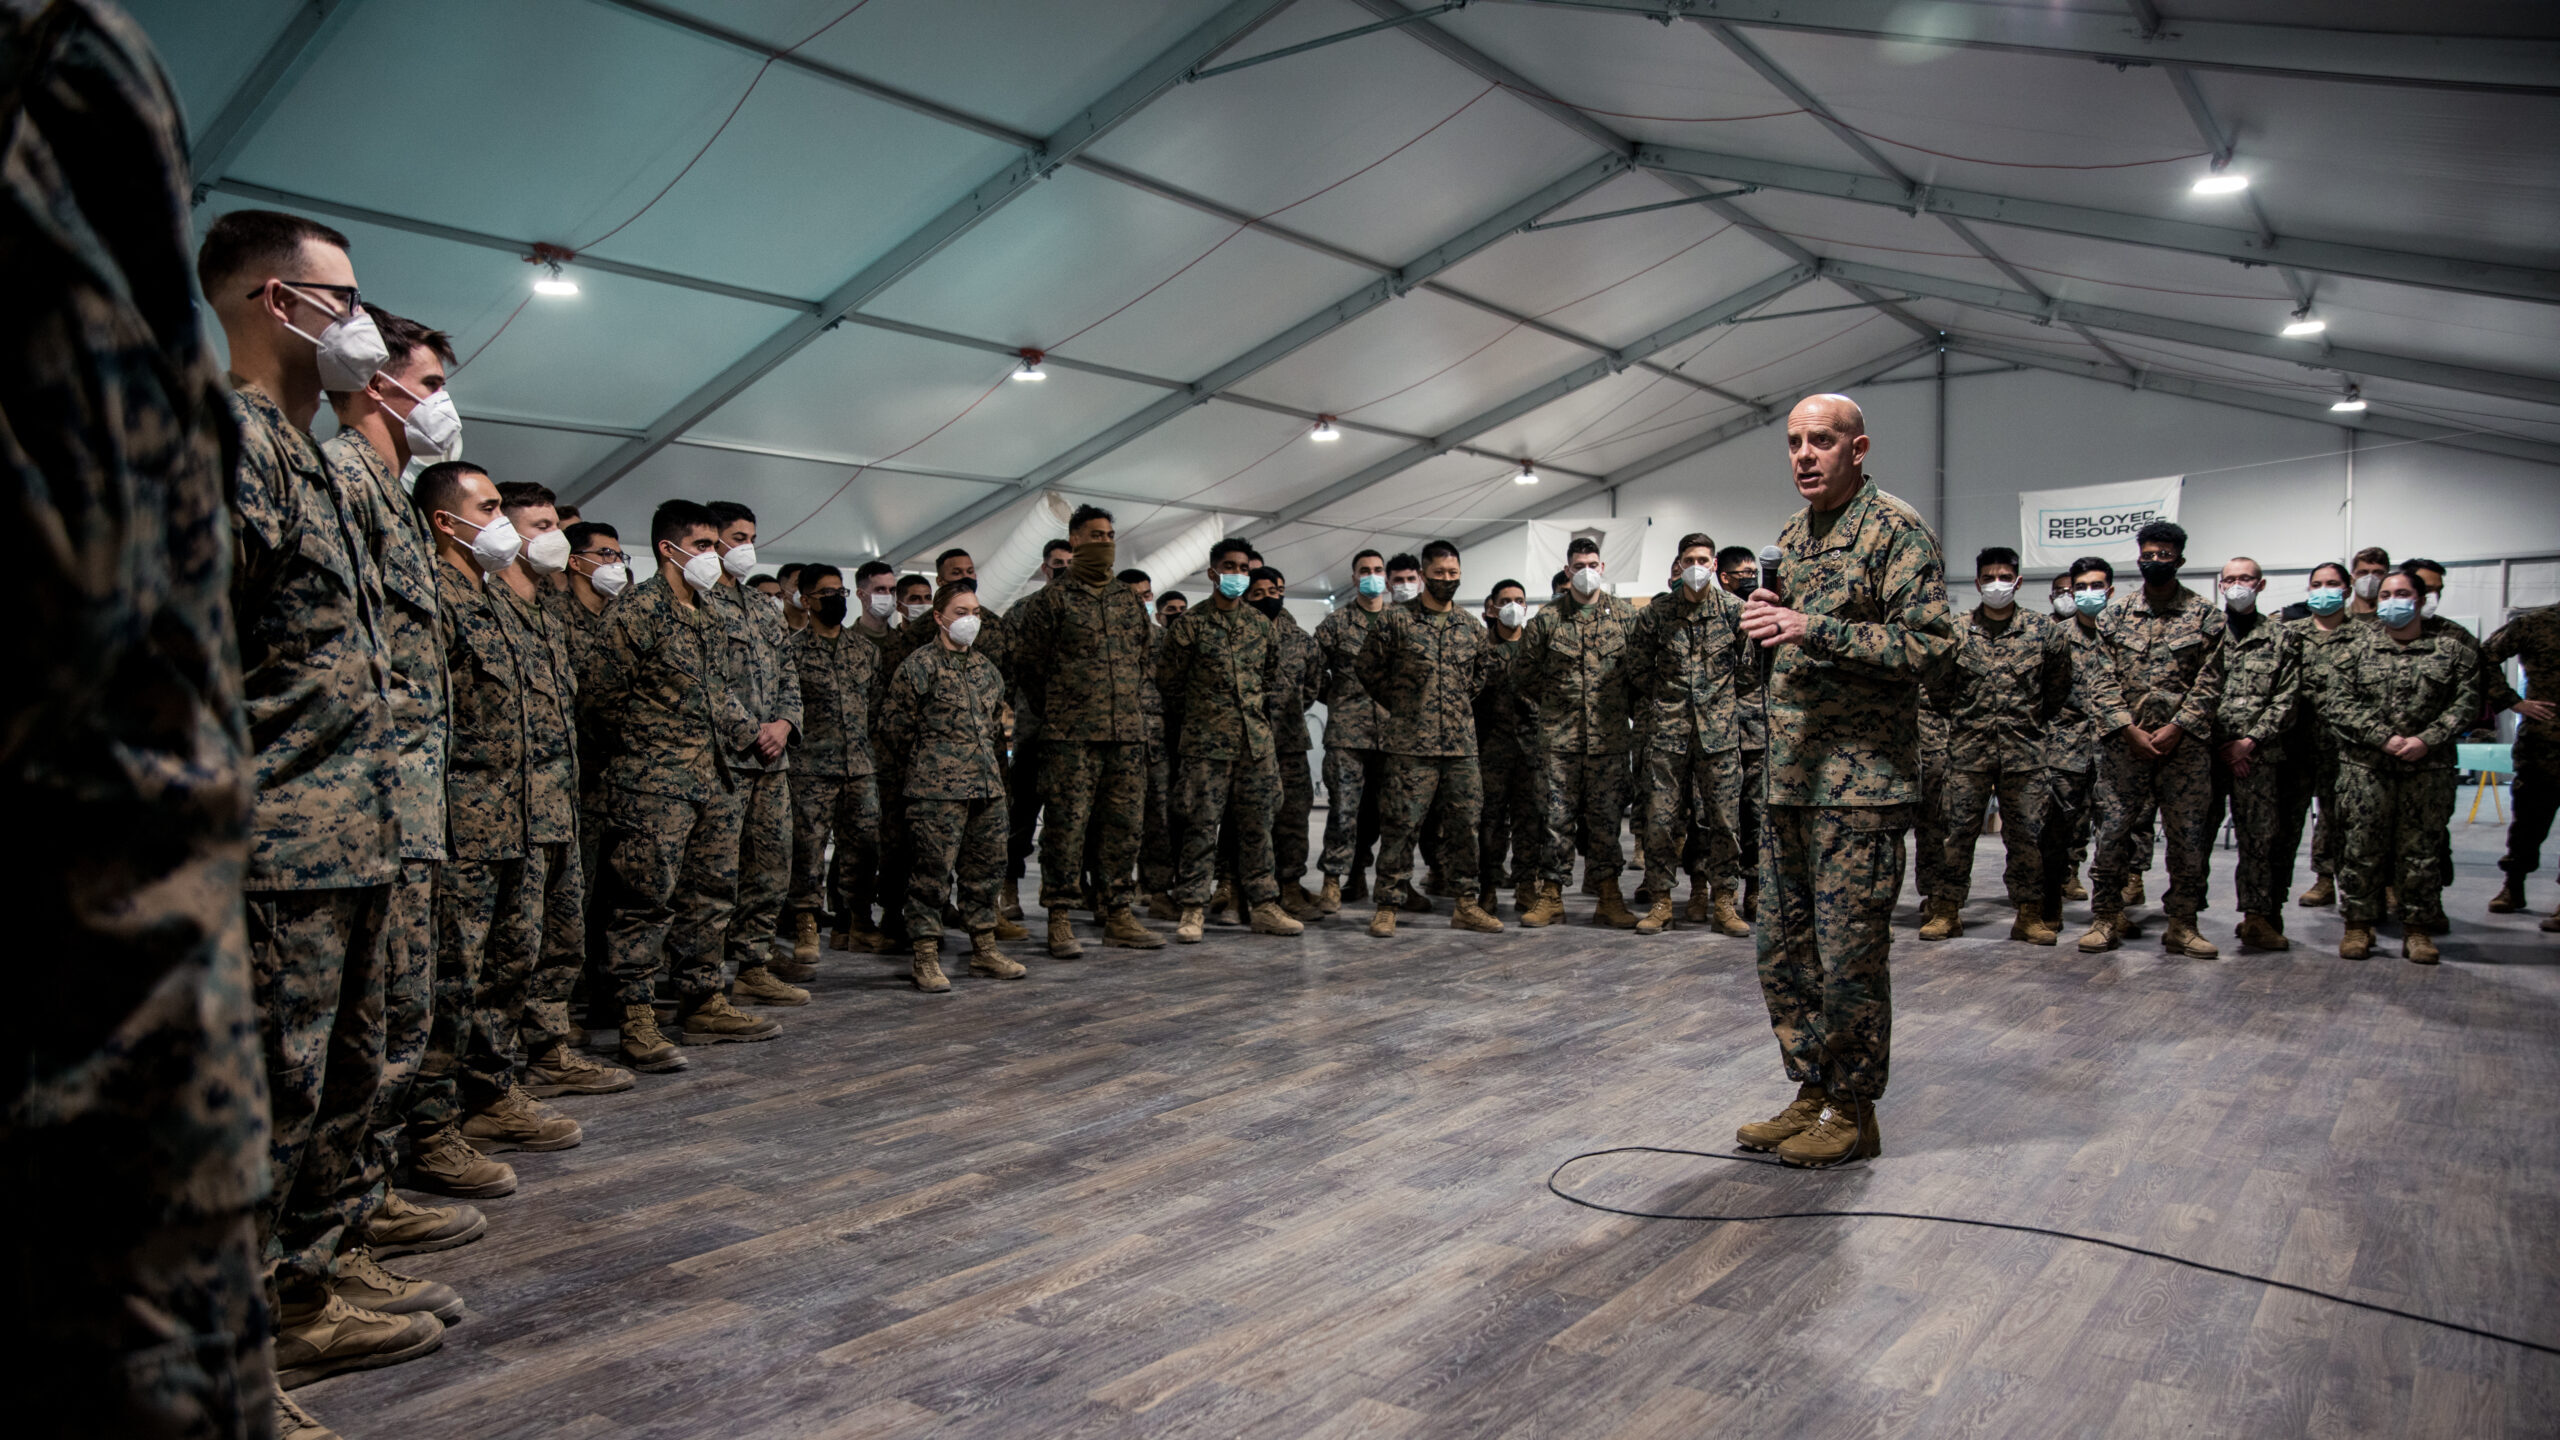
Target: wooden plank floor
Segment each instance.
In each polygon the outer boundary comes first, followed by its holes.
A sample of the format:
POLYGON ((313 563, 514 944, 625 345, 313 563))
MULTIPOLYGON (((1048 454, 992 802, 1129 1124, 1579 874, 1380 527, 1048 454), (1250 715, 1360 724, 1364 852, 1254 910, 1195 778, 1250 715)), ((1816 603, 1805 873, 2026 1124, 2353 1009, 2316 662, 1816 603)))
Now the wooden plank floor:
MULTIPOLYGON (((583 1148, 514 1159, 525 1182, 475 1246, 395 1262, 457 1285, 472 1307, 436 1357, 297 1392, 352 1440, 525 1437, 1286 1436, 2521 1436, 2551 1434, 2560 1411, 2560 1359, 2075 1243, 1899 1220, 1686 1224, 1611 1218, 1549 1197, 1547 1172, 1571 1153, 1622 1143, 1729 1149, 1733 1127, 1785 1100, 1747 942, 1684 931, 1653 940, 1591 929, 1579 897, 1572 929, 1473 937, 1429 921, 1384 944, 1340 918, 1295 943, 1228 930, 1204 945, 1052 963, 1021 946, 1033 976, 919 996, 880 958, 834 955, 777 1042, 691 1050, 692 1071, 566 1106, 586 1124, 583 1148)), ((1907 886, 1884 1160, 1822 1175, 1663 1158, 1582 1166, 1583 1193, 1646 1210, 1872 1206, 2068 1227, 2560 1344, 2560 938, 2485 910, 2499 830, 2459 827, 2448 964, 2338 960, 2334 911, 2292 911, 2293 953, 2170 961, 2150 937, 2103 957, 2013 944, 1993 906, 1976 902, 1968 939, 1923 945, 1907 886)), ((1997 893, 1998 842, 1979 852, 1976 896, 1997 893)), ((2206 930, 2228 948, 2232 915, 2215 909, 2206 930)))

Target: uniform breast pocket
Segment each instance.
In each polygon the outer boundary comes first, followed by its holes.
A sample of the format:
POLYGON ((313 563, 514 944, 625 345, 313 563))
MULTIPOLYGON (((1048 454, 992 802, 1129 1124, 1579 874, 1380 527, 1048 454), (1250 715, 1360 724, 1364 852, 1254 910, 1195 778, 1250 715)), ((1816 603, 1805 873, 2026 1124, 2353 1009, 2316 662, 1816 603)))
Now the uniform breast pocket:
POLYGON ((2186 636, 2168 642, 2165 647, 2165 659, 2170 666, 2182 675, 2192 675, 2200 668, 2204 651, 2204 642, 2201 636, 2186 636))

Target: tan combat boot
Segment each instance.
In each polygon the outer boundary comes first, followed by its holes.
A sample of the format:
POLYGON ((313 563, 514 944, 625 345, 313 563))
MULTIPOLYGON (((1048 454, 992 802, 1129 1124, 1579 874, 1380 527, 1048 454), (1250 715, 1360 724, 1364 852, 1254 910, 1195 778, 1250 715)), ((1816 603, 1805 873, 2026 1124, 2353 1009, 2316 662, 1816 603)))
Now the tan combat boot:
POLYGON ((1924 903, 1925 920, 1919 931, 1919 939, 1938 941, 1949 939, 1961 933, 1962 926, 1957 907, 1951 902, 1933 899, 1924 903))
POLYGON ((1628 908, 1620 892, 1619 884, 1614 876, 1600 881, 1595 923, 1613 928, 1631 930, 1637 925, 1637 918, 1628 908))
POLYGON ((1683 918, 1692 923, 1707 924, 1712 923, 1717 903, 1721 898, 1710 885, 1693 878, 1688 898, 1682 913, 1683 918))
POLYGON ((422 1206, 406 1199, 395 1190, 389 1190, 362 1231, 362 1243, 379 1258, 452 1249, 481 1239, 487 1229, 487 1220, 480 1210, 466 1204, 449 1207, 422 1206))
POLYGON ((2044 946, 2052 946, 2058 943, 2058 930, 2042 918, 2040 902, 2031 902, 2019 907, 2009 936, 2010 940, 2044 946))
POLYGON ((1080 958, 1084 951, 1073 931, 1070 912, 1062 907, 1048 910, 1048 927, 1047 950, 1051 958, 1064 959, 1080 958))
POLYGON ((1520 918, 1522 926, 1532 928, 1548 926, 1562 922, 1564 915, 1559 886, 1551 882, 1536 882, 1533 898, 1522 908, 1520 918))
POLYGON ((1281 887, 1280 901, 1282 908, 1294 917, 1304 921, 1319 918, 1323 912, 1317 898, 1300 883, 1293 881, 1281 887))
POLYGON ((1746 881, 1740 908, 1741 918, 1747 922, 1756 922, 1758 915, 1758 903, 1761 886, 1756 874, 1746 881))
POLYGON ((1881 1140, 1872 1102, 1834 1097, 1828 1100, 1821 1115, 1811 1127, 1777 1146, 1777 1155, 1784 1163, 1805 1168, 1821 1168, 1882 1155, 1881 1140))
POLYGON ((973 972, 1000 979, 1019 979, 1028 974, 1027 967, 1007 957, 998 949, 994 930, 973 933, 970 968, 973 972))
POLYGON ((1017 921, 1022 920, 1024 913, 1021 900, 1021 879, 1017 877, 1009 881, 999 907, 999 913, 1002 918, 1017 921))
POLYGON ((1251 928, 1256 933, 1284 937, 1300 936, 1304 930, 1304 924, 1288 915, 1275 900, 1253 904, 1249 917, 1251 928))
POLYGON ((2369 923, 2350 923, 2343 930, 2338 954, 2345 960, 2363 960, 2370 957, 2375 943, 2375 935, 2369 923))
POLYGON ((1475 892, 1463 892, 1458 899, 1450 923, 1451 928, 1479 933, 1502 933, 1504 923, 1481 905, 1475 892))
POLYGON ((685 1044, 701 1044, 767 1040, 780 1032, 778 1023, 769 1019, 747 1016, 735 1009, 725 994, 715 992, 683 1017, 680 1035, 685 1044))
POLYGON ((466 1118, 459 1128, 463 1139, 485 1155, 511 1151, 548 1152, 572 1148, 582 1142, 582 1128, 578 1122, 535 1100, 519 1086, 511 1086, 501 1097, 486 1108, 466 1118))
POLYGON ((339 1433, 321 1424, 279 1388, 273 1394, 274 1430, 275 1440, 343 1440, 339 1433))
POLYGON ((660 1028, 654 1006, 647 1004, 626 1005, 620 1032, 618 1053, 623 1062, 635 1070, 651 1073, 663 1073, 684 1070, 689 1062, 679 1048, 665 1037, 660 1028))
POLYGON ((2076 868, 2066 876, 2060 890, 2060 897, 2065 901, 2080 902, 2088 900, 2088 893, 2076 868))
POLYGON ((2285 951, 2290 949, 2290 941, 2270 916, 2258 913, 2245 914, 2236 932, 2238 940, 2245 948, 2263 951, 2285 951))
POLYGON ((2171 916, 2161 938, 2163 951, 2198 959, 2218 958, 2220 949, 2200 934, 2196 928, 2193 916, 2171 916))
POLYGON ((1178 943, 1199 943, 1203 938, 1205 926, 1204 908, 1197 906, 1183 906, 1174 936, 1178 943))
POLYGON ((1324 879, 1318 901, 1321 915, 1329 916, 1339 912, 1344 899, 1341 877, 1328 875, 1324 879))
POLYGON ((2101 913, 2093 917, 2090 927, 2078 941, 2078 949, 2084 953, 2100 953, 2117 949, 2121 944, 2122 915, 2101 913))
POLYGON ((557 1042, 529 1065, 522 1087, 535 1098, 551 1098, 566 1094, 587 1095, 616 1093, 634 1088, 637 1079, 630 1071, 600 1063, 563 1042, 557 1042))
POLYGON ((807 991, 787 983, 774 975, 768 966, 751 966, 740 969, 730 992, 739 1000, 752 1004, 771 1007, 790 1007, 808 1004, 810 997, 807 991))
MULTIPOLYGON (((1423 887, 1408 883, 1400 908, 1406 913, 1421 914, 1436 914, 1436 905, 1429 895, 1439 893, 1437 889, 1427 894, 1423 887)), ((1440 884, 1435 877, 1434 884, 1440 884)))
POLYGON ((1160 920, 1179 921, 1182 908, 1165 892, 1153 892, 1148 895, 1146 905, 1149 917, 1160 920))
POLYGON ((856 920, 848 917, 833 930, 829 937, 829 946, 837 951, 850 952, 856 947, 856 920))
POLYGON ((1029 932, 1018 920, 1004 917, 1000 912, 993 932, 1000 941, 1019 942, 1029 938, 1029 932))
POLYGON ((2297 902, 2300 906, 2311 908, 2325 907, 2334 904, 2336 895, 2334 877, 2326 875, 2315 876, 2314 882, 2299 895, 2297 902))
POLYGON ((383 1266, 368 1249, 359 1245, 342 1253, 334 1265, 330 1287, 333 1294, 359 1309, 386 1315, 429 1314, 448 1324, 458 1321, 465 1311, 464 1299, 448 1285, 403 1274, 383 1266))
POLYGON ((2413 963, 2425 965, 2439 964, 2440 953, 2431 936, 2423 931, 2404 931, 2404 958, 2413 963))
POLYGON ((851 921, 848 929, 840 933, 844 942, 837 948, 874 954, 886 954, 897 948, 896 943, 887 933, 873 924, 867 916, 857 913, 851 921))
POLYGON ((1167 943, 1163 935, 1146 928, 1131 908, 1124 906, 1108 913, 1104 922, 1104 937, 1107 944, 1120 947, 1151 950, 1161 948, 1167 943))
POLYGON ((2493 913, 2515 913, 2528 908, 2520 877, 2508 875, 2499 890, 2488 903, 2488 909, 2493 913))
POLYGON ((1756 1151, 1768 1151, 1810 1128, 1814 1123, 1828 1101, 1824 1089, 1819 1083, 1800 1084, 1797 1098, 1769 1120, 1743 1125, 1737 1131, 1737 1143, 1743 1148, 1756 1151))
POLYGON ((445 1327, 433 1314, 419 1313, 395 1316, 361 1310, 330 1292, 323 1301, 281 1304, 274 1313, 273 1364, 279 1389, 292 1389, 333 1374, 392 1365, 430 1353, 441 1345, 445 1327))
POLYGON ((1241 924, 1243 919, 1235 889, 1230 882, 1220 881, 1214 890, 1207 907, 1208 919, 1213 923, 1224 925, 1241 924))
POLYGON ((1647 910, 1637 921, 1634 927, 1635 933, 1648 936, 1659 934, 1672 927, 1674 916, 1674 905, 1666 895, 1655 899, 1647 910))
POLYGON ((1396 932, 1399 907, 1381 904, 1375 911, 1366 932, 1373 938, 1392 938, 1396 932))
POLYGON ((794 916, 793 960, 801 964, 814 966, 821 954, 817 913, 803 909, 794 916))
POLYGON ((1723 935, 1736 938, 1749 936, 1753 933, 1751 921, 1736 910, 1734 893, 1730 890, 1717 890, 1714 895, 1712 913, 1712 927, 1723 935))
POLYGON ((919 942, 915 945, 911 965, 911 979, 916 988, 927 993, 947 992, 952 989, 939 964, 940 943, 938 939, 919 942))
POLYGON ((2122 902, 2127 909, 2145 902, 2147 895, 2144 876, 2138 873, 2129 876, 2124 883, 2122 894, 2122 902))
POLYGON ((457 1126, 447 1125, 416 1147, 407 1181, 409 1188, 465 1199, 493 1198, 514 1193, 519 1183, 516 1174, 508 1164, 487 1158, 463 1138, 457 1126))

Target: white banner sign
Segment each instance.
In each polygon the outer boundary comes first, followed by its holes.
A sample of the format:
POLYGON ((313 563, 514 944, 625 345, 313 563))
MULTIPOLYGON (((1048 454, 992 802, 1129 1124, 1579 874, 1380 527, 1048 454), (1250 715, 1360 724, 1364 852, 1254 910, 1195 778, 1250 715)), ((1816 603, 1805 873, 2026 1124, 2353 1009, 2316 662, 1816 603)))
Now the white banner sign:
POLYGON ((2135 537, 2142 526, 2155 520, 2177 520, 2183 476, 2174 476, 2063 489, 2020 492, 2022 569, 2060 570, 2079 557, 2093 555, 2114 562, 2128 562, 2139 558, 2135 537))

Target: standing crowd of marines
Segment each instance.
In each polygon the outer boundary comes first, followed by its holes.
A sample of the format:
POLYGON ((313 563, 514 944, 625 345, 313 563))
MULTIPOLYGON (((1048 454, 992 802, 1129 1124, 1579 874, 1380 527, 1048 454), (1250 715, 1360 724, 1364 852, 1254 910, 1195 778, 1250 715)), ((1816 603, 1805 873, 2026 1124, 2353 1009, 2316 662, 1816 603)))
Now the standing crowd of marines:
POLYGON ((2130 936, 2155 818, 2166 840, 2168 949, 2212 955, 2196 928, 2215 816, 2236 817, 2243 944, 2279 949, 2293 851, 2316 799, 2314 903, 2340 904, 2351 958, 2395 915, 2411 960, 2436 959, 2457 735, 2502 704, 2525 716, 2507 880, 2492 909, 2519 909, 2560 792, 2552 705, 2509 692, 2494 661, 2560 674, 2560 614, 2529 613, 2481 645, 2430 610, 2442 570, 2369 553, 2315 571, 2303 618, 2260 616, 2254 563, 2224 566, 2219 609, 2177 582, 2184 533, 2146 529, 2137 591, 2094 558, 2056 580, 2052 620, 2016 605, 2016 556, 1978 556, 1983 606, 1956 618, 1929 527, 1864 475, 1865 420, 1844 396, 1811 396, 1787 420, 1799 496, 1772 563, 1693 533, 1649 603, 1614 596, 1595 543, 1575 541, 1540 608, 1510 579, 1464 614, 1457 546, 1355 559, 1356 596, 1308 634, 1286 612, 1286 578, 1239 539, 1215 545, 1199 605, 1116 566, 1113 517, 1087 505, 1043 558, 1038 588, 1002 615, 979 599, 971 556, 946 551, 931 577, 809 563, 764 577, 747 506, 666 501, 650 519, 646 581, 616 528, 461 459, 447 336, 363 301, 344 235, 279 211, 229 211, 189 254, 193 209, 168 86, 129 23, 77 2, 0 13, 15 125, 0 193, 22 339, 0 389, 27 548, 8 748, 11 813, 45 841, 6 873, 44 1024, 14 1031, 7 1178, 22 1204, 7 1343, 57 1386, 54 1427, 109 1434, 328 1433, 284 1393, 313 1378, 432 1352, 463 1298, 384 1261, 473 1242, 518 1176, 495 1156, 579 1145, 580 1124, 547 1103, 686 1068, 685 1046, 771 1039, 826 948, 901 954, 918 989, 944 992, 943 936, 966 934, 971 973, 1018 979, 1024 864, 1036 838, 1050 957, 1079 956, 1079 910, 1113 947, 1199 941, 1218 922, 1284 938, 1364 900, 1378 938, 1448 897, 1454 928, 1499 933, 1498 886, 1524 927, 1559 924, 1577 856, 1601 926, 1756 936, 1761 985, 1795 1100, 1738 1138, 1803 1166, 1875 1156, 1890 1046, 1889 926, 1916 829, 1929 939, 1956 934, 1986 806, 2000 804, 2017 938, 2047 944, 2089 853, 2090 951, 2130 936), (1628 903, 1622 832, 1631 820, 1644 874, 1628 903), (197 294, 227 341, 227 377, 205 345, 197 294), (1315 775, 1330 799, 1321 847, 1309 845, 1315 775), (113 197, 63 177, 124 176, 113 197), (1307 714, 1326 707, 1319 773, 1307 714))

